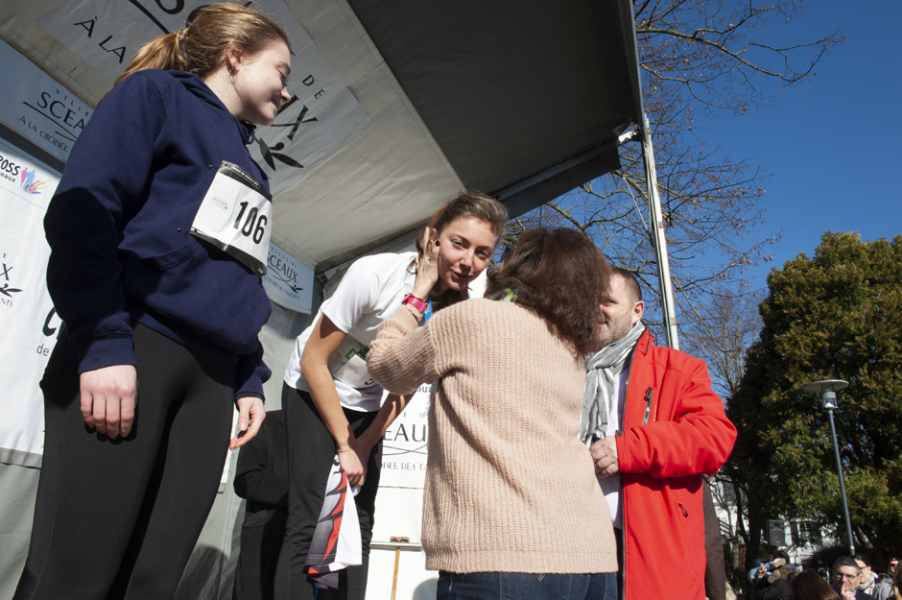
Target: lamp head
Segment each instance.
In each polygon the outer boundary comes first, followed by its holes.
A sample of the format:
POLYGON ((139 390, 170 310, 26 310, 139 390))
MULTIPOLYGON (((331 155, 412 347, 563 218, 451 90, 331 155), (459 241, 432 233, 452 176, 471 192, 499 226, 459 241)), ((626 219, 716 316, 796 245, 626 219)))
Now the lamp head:
POLYGON ((850 385, 846 380, 822 380, 803 385, 802 389, 807 392, 817 392, 822 403, 823 408, 828 411, 837 409, 836 391, 844 389, 850 385))

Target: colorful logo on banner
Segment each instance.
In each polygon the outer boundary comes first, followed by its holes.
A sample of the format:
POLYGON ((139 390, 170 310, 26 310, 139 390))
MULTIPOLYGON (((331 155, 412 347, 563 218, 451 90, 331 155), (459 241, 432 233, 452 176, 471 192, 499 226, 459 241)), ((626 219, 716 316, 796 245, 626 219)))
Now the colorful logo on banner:
POLYGON ((42 194, 42 187, 47 183, 44 181, 36 178, 36 171, 33 169, 23 168, 21 175, 20 186, 26 193, 33 194, 42 194))

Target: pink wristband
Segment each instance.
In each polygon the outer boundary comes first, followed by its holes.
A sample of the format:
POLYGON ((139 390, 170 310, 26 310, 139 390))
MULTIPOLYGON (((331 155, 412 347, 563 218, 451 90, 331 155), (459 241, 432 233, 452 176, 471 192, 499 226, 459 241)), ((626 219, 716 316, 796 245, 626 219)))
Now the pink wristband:
POLYGON ((408 304, 422 314, 426 314, 425 313, 428 307, 428 303, 423 300, 416 297, 411 294, 407 294, 402 300, 402 304, 408 304))

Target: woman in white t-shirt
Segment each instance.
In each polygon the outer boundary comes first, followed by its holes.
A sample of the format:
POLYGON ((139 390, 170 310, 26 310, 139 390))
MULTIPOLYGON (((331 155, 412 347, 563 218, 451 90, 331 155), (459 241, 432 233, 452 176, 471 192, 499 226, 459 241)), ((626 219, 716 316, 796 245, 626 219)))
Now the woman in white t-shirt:
POLYGON ((355 499, 361 531, 363 564, 340 572, 339 598, 364 599, 375 499, 379 481, 383 433, 403 409, 409 398, 390 394, 383 404, 383 388, 368 376, 365 357, 380 324, 406 302, 427 314, 468 298, 468 286, 487 267, 508 217, 506 209, 494 199, 476 194, 462 194, 435 212, 415 252, 379 254, 362 258, 353 263, 333 295, 323 303, 312 325, 299 336, 284 377, 282 405, 288 441, 290 480, 288 525, 276 579, 276 599, 314 599, 314 587, 307 581, 306 559, 323 503, 327 480, 336 454, 350 484, 361 488, 355 499), (424 252, 424 244, 430 244, 429 252, 424 252), (423 278, 416 274, 432 272, 423 278))

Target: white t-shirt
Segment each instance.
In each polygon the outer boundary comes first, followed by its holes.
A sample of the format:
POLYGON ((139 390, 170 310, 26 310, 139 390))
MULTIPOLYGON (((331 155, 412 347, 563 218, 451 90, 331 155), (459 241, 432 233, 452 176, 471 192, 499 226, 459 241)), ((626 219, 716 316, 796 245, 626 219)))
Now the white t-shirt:
MULTIPOLYGON (((616 394, 612 394, 611 401, 610 414, 617 417, 608 419, 605 436, 615 436, 617 431, 622 429, 625 401, 631 364, 631 359, 627 359, 622 370, 615 379, 615 386, 616 394)), ((623 518, 620 508, 620 501, 622 486, 622 481, 620 473, 616 475, 598 480, 607 501, 613 525, 618 528, 622 528, 623 518)))
POLYGON ((335 355, 329 359, 329 366, 341 404, 348 409, 365 412, 379 411, 384 389, 369 378, 365 363, 365 355, 376 336, 379 325, 393 315, 406 295, 412 291, 416 275, 410 267, 416 256, 415 252, 401 253, 388 253, 362 257, 352 264, 332 296, 323 302, 311 325, 298 337, 284 376, 284 382, 290 387, 310 393, 309 388, 301 373, 300 361, 305 345, 321 315, 325 314, 347 337, 335 355))

